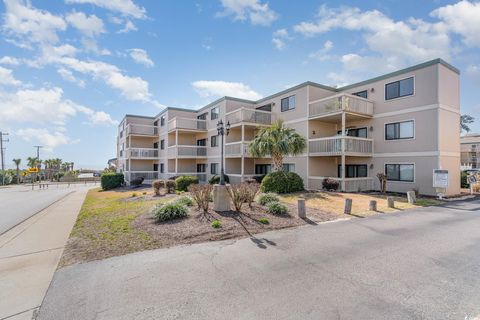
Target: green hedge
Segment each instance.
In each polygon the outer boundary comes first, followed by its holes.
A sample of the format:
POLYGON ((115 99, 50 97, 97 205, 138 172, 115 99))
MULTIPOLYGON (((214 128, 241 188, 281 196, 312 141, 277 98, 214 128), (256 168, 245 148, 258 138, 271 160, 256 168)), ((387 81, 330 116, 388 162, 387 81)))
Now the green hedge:
POLYGON ((261 191, 265 193, 269 192, 280 193, 287 193, 296 192, 304 190, 304 186, 302 178, 298 174, 291 172, 277 171, 279 172, 273 172, 266 175, 261 184, 261 191))
POLYGON ((188 210, 186 206, 180 203, 175 202, 168 202, 164 204, 157 205, 154 209, 154 217, 157 222, 161 222, 173 220, 186 217, 188 214, 188 210))
POLYGON ((122 186, 124 182, 124 174, 122 173, 105 173, 101 175, 101 186, 103 190, 108 190, 116 188, 122 186))
POLYGON ((468 180, 468 176, 467 172, 463 171, 461 171, 461 188, 469 188, 468 180))
POLYGON ((177 178, 176 179, 176 189, 180 191, 187 191, 189 185, 193 184, 197 184, 200 182, 199 181, 198 177, 194 176, 181 176, 177 178))
MULTIPOLYGON (((212 176, 209 180, 209 184, 219 184, 220 180, 220 175, 216 175, 212 176)), ((224 174, 225 183, 229 183, 230 182, 229 179, 228 175, 224 174)))

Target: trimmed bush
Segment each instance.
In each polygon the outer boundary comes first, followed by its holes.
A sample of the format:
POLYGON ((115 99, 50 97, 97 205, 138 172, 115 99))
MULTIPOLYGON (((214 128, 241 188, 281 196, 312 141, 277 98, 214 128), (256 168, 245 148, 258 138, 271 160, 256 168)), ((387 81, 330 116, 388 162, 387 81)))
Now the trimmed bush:
POLYGON ((165 188, 165 181, 163 180, 157 180, 153 181, 152 185, 154 192, 155 196, 159 196, 160 194, 160 190, 163 188, 165 188))
POLYGON ((187 191, 188 187, 189 186, 193 184, 198 184, 199 182, 199 178, 195 176, 180 176, 175 180, 176 184, 176 189, 180 191, 187 191))
POLYGON ((124 174, 122 173, 105 173, 101 175, 101 186, 103 190, 108 190, 116 188, 122 186, 124 183, 124 174))
POLYGON ((258 220, 259 223, 264 224, 264 225, 269 224, 269 220, 266 218, 262 218, 258 220))
POLYGON ((267 212, 274 215, 286 215, 288 212, 288 210, 286 206, 278 202, 271 202, 267 204, 267 212))
POLYGON ((338 181, 333 179, 325 178, 322 182, 322 186, 324 190, 331 190, 335 191, 338 190, 339 186, 339 182, 338 181))
POLYGON ((266 175, 259 175, 251 177, 256 180, 256 182, 261 184, 263 180, 266 175))
POLYGON ((182 196, 175 200, 176 203, 179 203, 185 206, 189 206, 187 207, 193 206, 193 199, 188 196, 182 196))
POLYGON ((273 172, 266 175, 261 184, 261 188, 262 192, 288 193, 296 192, 304 190, 304 186, 302 178, 297 174, 293 172, 276 171, 278 172, 273 172))
MULTIPOLYGON (((209 184, 219 184, 220 182, 220 175, 216 175, 212 176, 209 180, 209 184)), ((224 175, 225 183, 229 183, 230 182, 229 179, 228 175, 224 174, 226 175, 224 175)))
POLYGON ((209 204, 213 187, 213 185, 207 184, 203 185, 195 184, 190 186, 189 185, 188 190, 191 194, 198 207, 198 209, 203 209, 204 212, 207 213, 209 208, 209 204))
POLYGON ((258 201, 260 205, 267 205, 268 203, 275 202, 279 202, 279 198, 274 194, 272 193, 265 193, 260 195, 258 201))
POLYGON ((469 188, 468 179, 468 173, 464 171, 461 171, 461 188, 469 188))
POLYGON ((154 209, 154 217, 157 222, 163 222, 186 217, 188 213, 187 207, 180 203, 172 202, 166 202, 168 203, 157 205, 154 209))
POLYGON ((222 226, 221 222, 218 220, 214 220, 211 224, 212 227, 216 229, 221 228, 222 226))
POLYGON ((172 180, 166 180, 165 183, 165 188, 167 189, 167 193, 173 193, 176 187, 176 181, 172 180))

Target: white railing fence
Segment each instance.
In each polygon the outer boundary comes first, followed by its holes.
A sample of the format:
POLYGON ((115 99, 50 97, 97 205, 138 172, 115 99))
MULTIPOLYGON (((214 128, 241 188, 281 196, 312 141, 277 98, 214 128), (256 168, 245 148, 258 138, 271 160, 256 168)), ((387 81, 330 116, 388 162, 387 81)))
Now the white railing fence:
POLYGON ((234 143, 229 143, 225 144, 225 156, 236 157, 247 156, 249 155, 248 148, 249 142, 232 142, 234 143))
POLYGON ((207 152, 207 147, 205 146, 197 146, 179 145, 177 146, 176 145, 168 147, 168 151, 167 153, 169 158, 176 157, 205 157, 207 152))
POLYGON ((150 148, 130 148, 128 149, 127 150, 128 154, 130 157, 143 158, 157 158, 158 156, 158 149, 150 148))
POLYGON ((345 140, 345 153, 350 153, 373 154, 373 140, 365 138, 334 136, 336 137, 329 137, 325 138, 313 139, 309 140, 309 150, 310 154, 331 155, 336 155, 341 154, 342 150, 342 139, 345 140))
POLYGON ((158 135, 158 127, 156 126, 147 125, 135 124, 130 123, 129 125, 128 123, 126 130, 127 130, 127 134, 149 135, 158 135))
POLYGON ((373 102, 369 100, 359 97, 353 95, 346 94, 342 94, 310 102, 309 107, 309 116, 311 117, 333 113, 341 111, 345 111, 362 114, 369 115, 373 115, 373 102))
POLYGON ((193 118, 174 117, 173 119, 168 122, 168 130, 180 129, 197 130, 206 130, 206 120, 202 120, 193 118))
POLYGON ((275 115, 270 112, 266 111, 251 109, 245 108, 242 108, 226 114, 225 122, 230 122, 231 125, 242 122, 270 125, 274 120, 275 115))

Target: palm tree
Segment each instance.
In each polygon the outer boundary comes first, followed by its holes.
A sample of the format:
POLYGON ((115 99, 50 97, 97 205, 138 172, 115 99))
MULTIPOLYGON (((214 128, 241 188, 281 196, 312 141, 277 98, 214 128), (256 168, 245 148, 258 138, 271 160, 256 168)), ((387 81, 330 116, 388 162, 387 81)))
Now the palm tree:
POLYGON ((28 157, 27 159, 27 163, 30 168, 33 168, 37 166, 38 161, 36 157, 28 157))
POLYGON ((13 159, 13 161, 16 166, 16 172, 17 182, 19 185, 20 181, 19 168, 21 161, 21 159, 19 158, 17 159, 13 159))
POLYGON ((272 159, 273 171, 281 171, 283 168, 283 158, 288 155, 295 156, 303 153, 306 148, 306 139, 297 133, 292 128, 284 127, 282 120, 278 120, 270 126, 261 129, 249 146, 249 152, 254 157, 260 157, 271 156, 272 159))

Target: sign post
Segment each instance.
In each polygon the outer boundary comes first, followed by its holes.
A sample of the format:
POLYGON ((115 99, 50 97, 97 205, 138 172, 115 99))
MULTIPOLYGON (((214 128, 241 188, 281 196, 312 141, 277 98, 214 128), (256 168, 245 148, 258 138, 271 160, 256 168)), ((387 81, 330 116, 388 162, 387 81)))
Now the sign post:
POLYGON ((438 198, 438 199, 442 200, 447 188, 448 188, 449 176, 448 170, 437 169, 433 169, 433 186, 436 190, 438 198))

